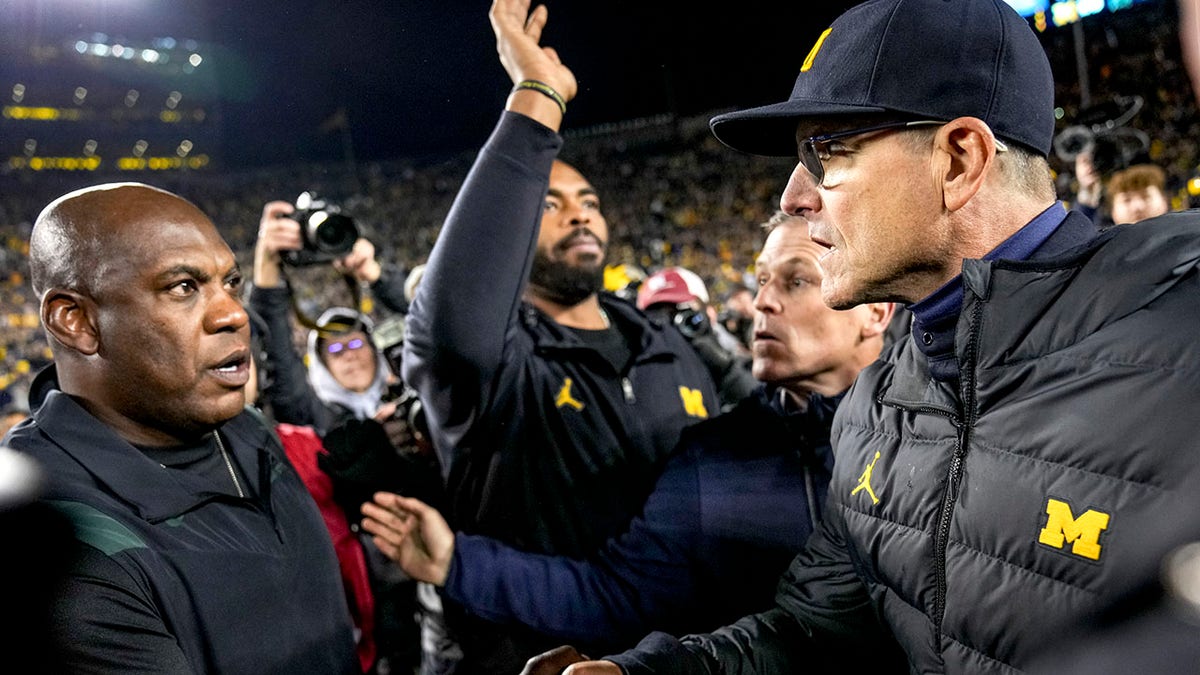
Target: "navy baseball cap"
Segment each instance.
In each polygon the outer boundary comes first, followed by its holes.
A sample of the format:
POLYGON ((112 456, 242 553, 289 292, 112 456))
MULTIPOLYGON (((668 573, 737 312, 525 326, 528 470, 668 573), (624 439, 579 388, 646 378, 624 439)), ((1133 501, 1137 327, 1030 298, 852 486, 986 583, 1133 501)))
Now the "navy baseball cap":
POLYGON ((803 118, 870 113, 896 113, 922 119, 949 120, 966 115, 984 120, 997 136, 1048 156, 1054 132, 1054 88, 1050 65, 1041 44, 1027 22, 1002 0, 871 0, 845 11, 818 39, 803 64, 788 101, 720 115, 711 120, 710 129, 721 142, 737 150, 762 156, 796 156, 796 123, 803 118))

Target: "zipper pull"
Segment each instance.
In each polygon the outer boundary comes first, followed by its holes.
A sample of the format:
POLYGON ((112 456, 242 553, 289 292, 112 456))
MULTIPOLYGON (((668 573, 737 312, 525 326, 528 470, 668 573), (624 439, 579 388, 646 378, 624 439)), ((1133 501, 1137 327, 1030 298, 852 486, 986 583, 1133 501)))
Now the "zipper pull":
POLYGON ((628 377, 622 377, 621 384, 625 399, 627 403, 632 404, 636 402, 636 397, 635 397, 632 385, 628 377))

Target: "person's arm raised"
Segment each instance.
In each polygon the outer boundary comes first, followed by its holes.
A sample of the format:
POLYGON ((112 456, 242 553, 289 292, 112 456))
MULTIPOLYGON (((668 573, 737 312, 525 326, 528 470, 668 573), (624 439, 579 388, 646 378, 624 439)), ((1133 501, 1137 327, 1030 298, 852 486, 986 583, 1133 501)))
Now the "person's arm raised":
POLYGON ((489 16, 497 41, 497 49, 501 63, 509 75, 515 87, 508 99, 506 109, 529 117, 557 132, 562 124, 566 104, 573 99, 578 89, 575 75, 563 64, 554 48, 540 45, 541 36, 548 19, 548 11, 545 5, 539 5, 530 12, 530 0, 494 0, 489 16))

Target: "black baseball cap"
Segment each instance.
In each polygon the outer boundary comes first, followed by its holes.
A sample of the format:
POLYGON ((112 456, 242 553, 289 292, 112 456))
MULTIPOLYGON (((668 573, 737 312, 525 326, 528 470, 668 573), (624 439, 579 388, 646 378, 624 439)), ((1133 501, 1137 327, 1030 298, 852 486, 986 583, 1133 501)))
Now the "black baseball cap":
POLYGON ((1047 155, 1051 149, 1054 127, 1054 88, 1050 65, 1041 44, 1026 21, 1002 0, 871 0, 846 10, 818 39, 803 64, 788 101, 720 115, 711 120, 710 129, 721 142, 737 150, 762 156, 796 156, 796 123, 803 118, 872 113, 898 113, 905 117, 948 121, 966 115, 984 120, 998 137, 1047 155))

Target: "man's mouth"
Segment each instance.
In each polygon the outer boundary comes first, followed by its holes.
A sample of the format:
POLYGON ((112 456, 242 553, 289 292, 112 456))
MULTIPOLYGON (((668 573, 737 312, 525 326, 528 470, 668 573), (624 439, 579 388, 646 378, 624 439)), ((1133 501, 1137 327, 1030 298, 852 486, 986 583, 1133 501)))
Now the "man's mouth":
POLYGON ((753 335, 754 342, 757 342, 771 340, 778 340, 773 334, 768 331, 764 330, 756 330, 753 335))
POLYGON ((245 351, 237 351, 208 370, 219 380, 231 387, 240 387, 245 385, 249 378, 249 354, 245 351))
POLYGON ((597 236, 586 229, 579 229, 556 244, 555 248, 562 252, 566 252, 573 249, 590 249, 599 254, 603 252, 603 245, 597 236))

